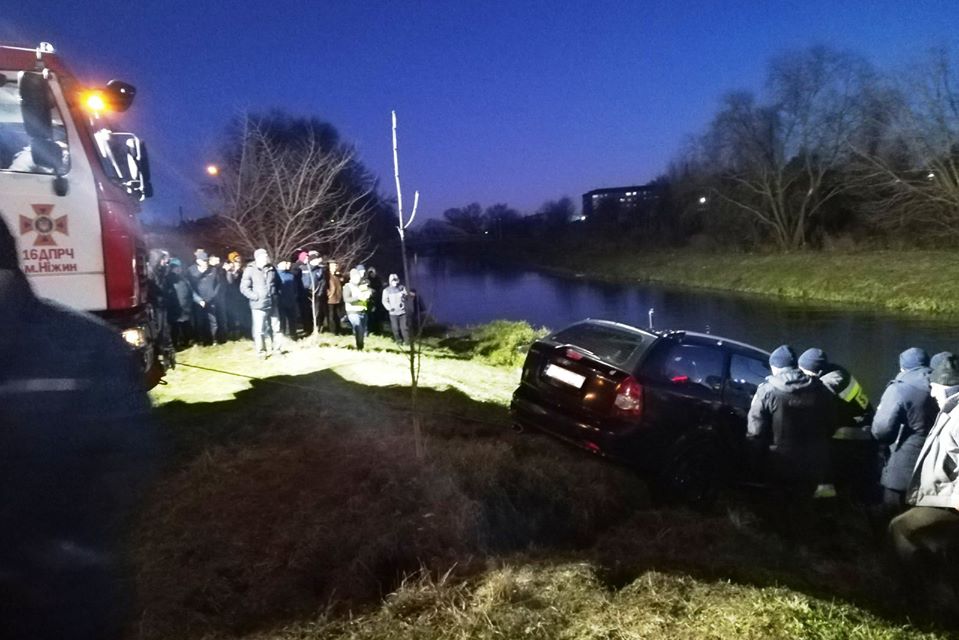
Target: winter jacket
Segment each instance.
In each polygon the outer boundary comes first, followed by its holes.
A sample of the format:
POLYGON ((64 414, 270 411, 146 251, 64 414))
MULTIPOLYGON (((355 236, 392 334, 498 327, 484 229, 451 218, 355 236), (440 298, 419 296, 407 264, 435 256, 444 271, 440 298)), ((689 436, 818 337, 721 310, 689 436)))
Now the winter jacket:
POLYGON ((279 304, 285 308, 292 308, 296 306, 297 302, 297 288, 296 275, 290 271, 277 271, 278 284, 279 290, 279 304))
POLYGON ((364 282, 356 283, 350 282, 343 286, 343 298, 347 313, 361 313, 367 311, 372 293, 370 287, 364 282))
POLYGON ((335 305, 341 303, 343 300, 343 283, 339 275, 327 272, 327 300, 330 305, 335 305))
POLYGON ((251 263, 245 268, 240 285, 240 291, 249 301, 251 309, 260 310, 270 310, 275 304, 278 293, 276 271, 272 265, 267 265, 261 269, 255 263, 251 263))
POLYGON ((947 399, 920 451, 907 493, 907 502, 916 506, 928 507, 959 508, 959 394, 955 394, 947 399))
POLYGON ((838 401, 837 408, 837 427, 847 427, 852 426, 865 427, 872 419, 875 410, 859 382, 853 377, 849 371, 839 365, 833 365, 831 370, 821 375, 820 379, 823 384, 835 397, 838 401))
POLYGON ((324 281, 324 268, 319 266, 303 265, 300 270, 301 289, 308 298, 313 293, 318 293, 323 291, 324 281))
POLYGON ((929 368, 922 368, 901 372, 885 389, 871 427, 871 433, 876 440, 889 447, 889 456, 883 469, 880 482, 885 487, 898 491, 905 491, 909 484, 915 464, 930 428, 935 420, 938 409, 936 402, 930 395, 929 368))
POLYGON ((828 455, 830 438, 835 429, 835 399, 817 378, 808 376, 797 369, 786 369, 778 374, 769 376, 757 388, 748 415, 748 436, 752 441, 768 445, 768 468, 776 478, 789 482, 819 483, 828 480, 828 455))
POLYGON ((219 269, 209 266, 205 271, 201 273, 197 265, 195 264, 190 266, 187 272, 187 278, 193 290, 193 295, 194 301, 198 304, 202 302, 206 304, 215 303, 218 299, 221 283, 221 279, 219 269))
POLYGON ((405 286, 400 286, 396 287, 390 286, 383 290, 382 295, 382 302, 383 308, 387 310, 390 315, 398 316, 406 313, 406 299, 408 294, 405 286))
POLYGON ((189 322, 192 317, 191 311, 193 300, 193 292, 191 286, 182 275, 175 273, 171 273, 168 279, 168 284, 169 292, 167 298, 168 318, 170 322, 189 322))

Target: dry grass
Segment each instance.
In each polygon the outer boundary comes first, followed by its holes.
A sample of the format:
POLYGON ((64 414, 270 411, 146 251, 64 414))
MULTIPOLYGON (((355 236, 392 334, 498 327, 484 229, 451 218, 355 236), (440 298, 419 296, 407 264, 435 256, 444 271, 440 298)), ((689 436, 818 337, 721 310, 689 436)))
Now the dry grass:
POLYGON ((504 407, 517 372, 461 359, 443 349, 432 349, 423 364, 425 388, 420 392, 427 456, 419 460, 414 453, 404 379, 406 361, 383 341, 364 354, 345 348, 345 344, 305 348, 261 366, 244 344, 189 351, 191 364, 254 374, 265 379, 253 380, 182 367, 157 395, 157 414, 169 436, 170 461, 139 526, 135 554, 142 607, 137 636, 148 640, 244 636, 268 640, 303 638, 736 638, 927 638, 903 619, 893 584, 883 572, 861 518, 841 522, 837 534, 780 535, 757 511, 733 502, 711 514, 651 509, 644 484, 634 473, 536 435, 511 433, 504 407))

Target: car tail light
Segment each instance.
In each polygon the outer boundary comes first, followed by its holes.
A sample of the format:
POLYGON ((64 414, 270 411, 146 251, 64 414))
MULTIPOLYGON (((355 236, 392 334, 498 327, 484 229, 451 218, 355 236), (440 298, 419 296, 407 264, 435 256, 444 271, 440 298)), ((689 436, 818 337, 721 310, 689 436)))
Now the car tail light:
POLYGON ((619 383, 616 389, 616 396, 613 404, 617 414, 625 416, 636 417, 641 417, 643 408, 643 388, 633 376, 630 376, 619 383))

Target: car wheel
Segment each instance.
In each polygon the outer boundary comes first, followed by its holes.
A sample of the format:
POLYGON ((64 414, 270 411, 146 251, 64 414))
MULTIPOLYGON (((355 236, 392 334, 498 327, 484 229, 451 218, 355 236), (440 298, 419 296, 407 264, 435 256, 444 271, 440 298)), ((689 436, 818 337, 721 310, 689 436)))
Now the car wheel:
POLYGON ((714 503, 720 492, 723 482, 720 464, 716 461, 721 452, 711 442, 702 441, 684 447, 673 455, 660 472, 657 480, 661 495, 670 502, 678 502, 696 508, 707 508, 714 503))

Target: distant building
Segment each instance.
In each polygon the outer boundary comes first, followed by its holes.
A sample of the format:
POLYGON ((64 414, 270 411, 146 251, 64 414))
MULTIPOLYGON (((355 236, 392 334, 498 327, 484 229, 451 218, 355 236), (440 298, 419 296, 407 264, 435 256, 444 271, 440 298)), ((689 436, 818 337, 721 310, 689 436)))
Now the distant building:
POLYGON ((654 184, 617 187, 595 189, 582 195, 582 215, 587 220, 598 215, 608 215, 622 221, 650 211, 661 195, 661 187, 654 184))

